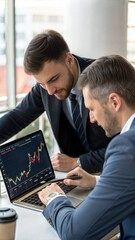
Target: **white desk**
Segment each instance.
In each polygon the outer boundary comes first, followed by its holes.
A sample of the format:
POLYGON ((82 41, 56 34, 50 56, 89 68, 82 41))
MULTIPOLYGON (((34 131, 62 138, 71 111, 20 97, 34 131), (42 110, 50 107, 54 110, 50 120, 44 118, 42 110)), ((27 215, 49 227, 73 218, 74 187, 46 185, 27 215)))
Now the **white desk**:
MULTIPOLYGON (((15 240, 60 240, 60 239, 55 231, 49 224, 44 217, 41 212, 39 212, 16 206, 10 203, 6 193, 1 195, 0 198, 0 207, 9 207, 15 209, 18 215, 18 218, 16 228, 16 236, 15 240)), ((108 235, 101 240, 109 240, 111 236, 112 236, 116 233, 115 232, 117 233, 118 229, 117 228, 113 235, 111 234, 108 235)), ((55 175, 57 176, 62 177, 66 174, 60 173, 59 173, 55 175)))
POLYGON ((39 212, 31 210, 16 206, 10 203, 8 199, 6 194, 3 194, 0 198, 0 207, 7 207, 14 208, 16 211, 18 215, 18 218, 16 228, 16 236, 15 240, 58 240, 60 239, 55 231, 49 224, 43 216, 41 212, 39 212))

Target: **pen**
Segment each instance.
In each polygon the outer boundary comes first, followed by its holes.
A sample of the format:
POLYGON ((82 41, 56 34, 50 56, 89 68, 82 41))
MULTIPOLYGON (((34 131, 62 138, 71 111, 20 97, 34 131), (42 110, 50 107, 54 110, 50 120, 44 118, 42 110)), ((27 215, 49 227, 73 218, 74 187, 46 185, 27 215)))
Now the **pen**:
POLYGON ((58 182, 62 181, 66 179, 77 180, 82 179, 82 177, 81 176, 73 175, 74 176, 64 177, 66 178, 55 179, 49 182, 51 183, 58 182))

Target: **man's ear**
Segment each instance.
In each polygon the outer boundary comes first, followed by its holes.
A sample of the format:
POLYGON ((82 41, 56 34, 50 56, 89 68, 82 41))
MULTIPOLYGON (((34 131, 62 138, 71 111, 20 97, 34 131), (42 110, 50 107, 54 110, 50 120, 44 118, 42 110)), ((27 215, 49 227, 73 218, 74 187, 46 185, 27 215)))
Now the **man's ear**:
POLYGON ((109 102, 114 109, 115 111, 119 111, 121 104, 121 100, 120 96, 116 93, 111 93, 109 96, 109 102))
POLYGON ((73 55, 71 54, 73 53, 68 52, 67 55, 66 60, 68 64, 72 64, 74 59, 73 55))

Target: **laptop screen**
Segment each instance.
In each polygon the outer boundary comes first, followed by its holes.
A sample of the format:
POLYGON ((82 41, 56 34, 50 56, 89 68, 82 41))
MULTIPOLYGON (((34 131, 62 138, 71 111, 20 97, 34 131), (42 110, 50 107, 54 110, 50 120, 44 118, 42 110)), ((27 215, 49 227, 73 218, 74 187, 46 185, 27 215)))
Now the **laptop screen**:
POLYGON ((12 200, 17 197, 38 185, 42 184, 42 182, 50 180, 54 178, 55 176, 47 149, 41 129, 38 131, 16 140, 0 146, 0 154, 1 152, 0 161, 0 165, 2 173, 9 195, 10 199, 12 200))

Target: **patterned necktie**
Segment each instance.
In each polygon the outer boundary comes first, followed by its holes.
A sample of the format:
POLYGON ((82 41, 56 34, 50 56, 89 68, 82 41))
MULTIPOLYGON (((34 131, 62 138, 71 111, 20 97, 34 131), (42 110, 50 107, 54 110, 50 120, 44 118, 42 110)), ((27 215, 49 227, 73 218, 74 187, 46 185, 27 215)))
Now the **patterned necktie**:
POLYGON ((87 152, 89 149, 89 147, 87 142, 86 137, 83 126, 82 122, 82 118, 80 114, 80 110, 78 101, 76 99, 76 95, 72 93, 70 93, 69 98, 71 102, 71 107, 73 120, 76 128, 77 132, 82 144, 87 152))

